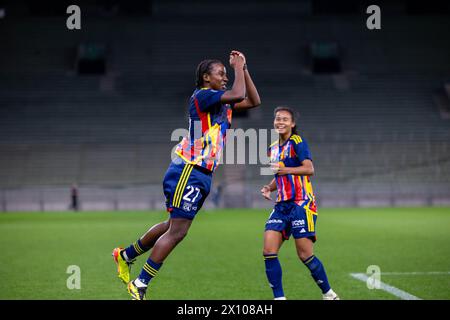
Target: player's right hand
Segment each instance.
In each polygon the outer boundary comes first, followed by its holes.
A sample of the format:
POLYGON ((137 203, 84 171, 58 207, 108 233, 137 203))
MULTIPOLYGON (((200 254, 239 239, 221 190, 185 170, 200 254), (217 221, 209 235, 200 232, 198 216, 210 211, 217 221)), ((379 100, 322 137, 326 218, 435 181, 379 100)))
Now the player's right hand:
POLYGON ((244 60, 244 64, 246 64, 246 59, 245 55, 241 52, 236 50, 232 50, 231 53, 232 55, 236 55, 241 56, 244 60))
POLYGON ((264 198, 270 201, 272 201, 270 187, 266 185, 267 186, 265 186, 261 189, 261 193, 264 198))
POLYGON ((279 171, 281 166, 280 163, 271 163, 270 166, 271 169, 274 174, 277 174, 279 171))
POLYGON ((242 69, 245 63, 245 58, 241 55, 239 55, 235 53, 234 54, 233 51, 230 54, 229 62, 230 66, 236 69, 237 68, 238 68, 242 69))

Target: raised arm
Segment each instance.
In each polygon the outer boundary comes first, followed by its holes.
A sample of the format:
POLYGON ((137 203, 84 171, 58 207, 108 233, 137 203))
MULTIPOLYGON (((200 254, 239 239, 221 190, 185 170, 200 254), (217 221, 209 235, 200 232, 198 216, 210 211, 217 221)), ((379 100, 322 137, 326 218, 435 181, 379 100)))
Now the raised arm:
POLYGON ((246 92, 246 96, 244 100, 234 105, 234 110, 241 110, 253 108, 258 106, 261 104, 261 100, 259 94, 253 81, 247 68, 245 56, 241 52, 237 51, 233 51, 231 52, 237 54, 242 57, 243 57, 244 61, 244 75, 246 92))
POLYGON ((231 53, 230 54, 230 66, 234 69, 235 77, 234 82, 232 88, 224 93, 221 97, 221 103, 239 103, 245 99, 245 93, 246 89, 245 84, 244 67, 245 61, 244 57, 231 53))

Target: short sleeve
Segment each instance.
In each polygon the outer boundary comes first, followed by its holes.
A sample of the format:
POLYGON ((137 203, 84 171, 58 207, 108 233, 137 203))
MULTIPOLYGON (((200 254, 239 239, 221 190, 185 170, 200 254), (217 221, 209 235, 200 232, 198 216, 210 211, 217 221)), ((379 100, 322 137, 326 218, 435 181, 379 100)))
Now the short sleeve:
POLYGON ((275 146, 278 142, 278 141, 273 143, 268 147, 267 151, 267 155, 270 160, 273 160, 271 159, 273 150, 276 146, 275 146))
POLYGON ((204 112, 206 111, 212 106, 218 103, 220 103, 221 97, 225 92, 226 91, 218 90, 207 89, 205 90, 200 90, 196 96, 196 97, 200 111, 204 112))
POLYGON ((299 143, 295 143, 294 141, 294 149, 300 162, 302 162, 307 159, 312 160, 312 157, 307 143, 305 139, 304 140, 303 137, 299 143))

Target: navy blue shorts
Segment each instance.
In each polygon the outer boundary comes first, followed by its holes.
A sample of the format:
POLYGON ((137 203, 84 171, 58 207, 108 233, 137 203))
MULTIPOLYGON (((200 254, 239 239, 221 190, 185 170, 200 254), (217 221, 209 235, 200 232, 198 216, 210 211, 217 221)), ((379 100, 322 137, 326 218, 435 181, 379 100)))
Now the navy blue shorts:
POLYGON ((266 220, 265 231, 270 230, 278 231, 282 233, 283 239, 288 240, 291 234, 292 234, 295 239, 302 238, 309 238, 314 242, 316 241, 315 226, 317 218, 317 213, 314 211, 308 208, 309 200, 299 205, 293 201, 288 201, 286 202, 280 202, 276 204, 267 221, 266 220))
POLYGON ((202 206, 210 191, 212 179, 212 172, 200 167, 182 162, 178 164, 173 162, 172 161, 166 173, 163 182, 163 188, 166 201, 167 210, 170 214, 171 218, 180 218, 193 219, 202 206))

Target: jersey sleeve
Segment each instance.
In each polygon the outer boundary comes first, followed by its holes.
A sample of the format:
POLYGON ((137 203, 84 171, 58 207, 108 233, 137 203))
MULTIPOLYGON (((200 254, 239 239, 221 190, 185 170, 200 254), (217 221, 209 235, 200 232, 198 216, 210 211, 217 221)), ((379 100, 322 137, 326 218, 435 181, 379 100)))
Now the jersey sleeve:
POLYGON ((300 162, 302 162, 307 159, 311 160, 312 162, 312 157, 307 143, 305 139, 302 138, 301 142, 297 143, 293 142, 294 144, 294 149, 300 162))
POLYGON ((276 142, 272 143, 267 149, 267 155, 270 161, 271 160, 273 159, 271 159, 273 150, 275 148, 275 144, 276 142))
POLYGON ((221 96, 226 92, 221 90, 215 90, 209 89, 205 90, 200 90, 196 96, 200 110, 203 112, 207 111, 210 107, 220 102, 221 96))

